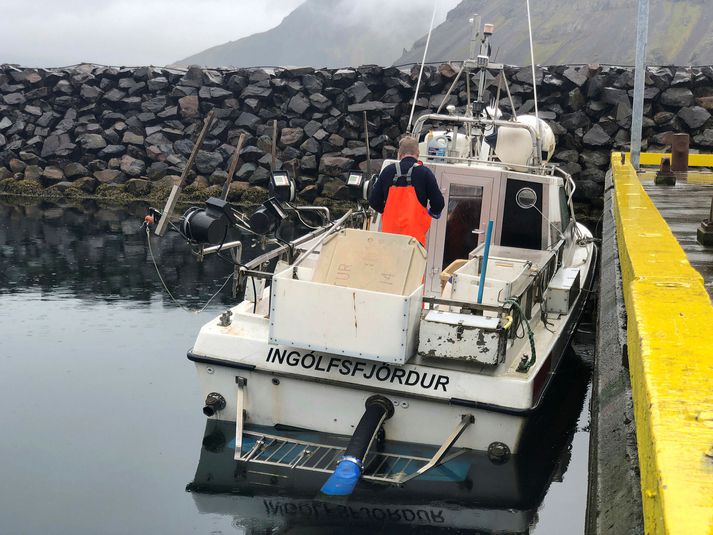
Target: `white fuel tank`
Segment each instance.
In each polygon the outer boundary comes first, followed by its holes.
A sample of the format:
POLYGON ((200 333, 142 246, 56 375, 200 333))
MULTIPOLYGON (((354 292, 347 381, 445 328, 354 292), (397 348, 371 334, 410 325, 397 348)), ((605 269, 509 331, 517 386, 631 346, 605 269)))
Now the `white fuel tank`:
MULTIPOLYGON (((533 148, 532 139, 529 131, 521 128, 500 126, 498 130, 498 137, 495 152, 500 161, 517 169, 521 169, 527 166, 533 156, 533 148)), ((529 126, 539 131, 544 161, 548 162, 554 153, 556 143, 554 134, 550 126, 543 120, 531 115, 524 115, 518 117, 516 122, 529 126)))

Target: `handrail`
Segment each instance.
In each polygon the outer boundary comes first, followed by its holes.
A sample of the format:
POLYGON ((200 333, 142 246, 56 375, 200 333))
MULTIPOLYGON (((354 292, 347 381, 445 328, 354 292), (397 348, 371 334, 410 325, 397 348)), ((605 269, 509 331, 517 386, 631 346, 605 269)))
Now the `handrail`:
POLYGON ((568 198, 567 201, 570 211, 570 216, 573 221, 576 221, 574 210, 573 199, 574 192, 576 191, 576 184, 571 175, 555 165, 554 169, 561 174, 565 181, 569 186, 568 198))
POLYGON ((539 149, 539 140, 536 130, 532 127, 525 124, 512 121, 504 121, 496 119, 485 119, 478 117, 473 117, 454 115, 432 114, 427 114, 419 117, 414 124, 413 133, 414 137, 418 138, 424 125, 427 120, 442 122, 473 124, 487 126, 489 125, 501 127, 512 127, 525 129, 529 132, 532 139, 533 153, 533 158, 535 166, 542 166, 541 152, 539 149))
POLYGON ((330 223, 308 233, 288 243, 284 243, 273 249, 257 257, 251 261, 245 264, 245 268, 252 269, 265 263, 277 257, 296 246, 306 243, 339 225, 343 224, 348 219, 359 215, 363 215, 362 211, 355 212, 351 209, 347 214, 338 220, 330 223))
POLYGON ((333 225, 308 249, 301 254, 291 265, 290 267, 294 268, 298 266, 321 244, 331 235, 339 230, 344 222, 352 216, 354 210, 349 210, 343 217, 333 223, 333 225))
POLYGON ((503 306, 487 305, 471 302, 461 301, 440 297, 430 297, 424 296, 422 299, 424 303, 436 305, 452 306, 470 310, 494 312, 503 312, 513 307, 509 306, 503 306))
MULTIPOLYGON (((527 172, 534 174, 549 176, 553 176, 553 170, 557 167, 553 164, 544 164, 539 166, 529 165, 523 165, 515 164, 518 169, 513 169, 513 164, 494 160, 475 160, 479 164, 495 167, 500 167, 513 172, 527 172)), ((439 161, 446 161, 446 163, 471 163, 474 161, 473 157, 452 156, 430 156, 426 155, 424 162, 429 162, 432 158, 435 164, 439 161)))

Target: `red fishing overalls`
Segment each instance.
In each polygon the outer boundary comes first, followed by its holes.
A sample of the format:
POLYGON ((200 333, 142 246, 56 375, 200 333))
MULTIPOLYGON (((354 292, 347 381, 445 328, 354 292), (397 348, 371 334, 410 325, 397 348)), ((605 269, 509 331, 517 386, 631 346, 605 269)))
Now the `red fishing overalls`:
POLYGON ((416 163, 410 168, 405 176, 407 184, 398 187, 397 182, 399 178, 403 177, 400 162, 396 162, 396 171, 392 184, 389 188, 385 205, 382 216, 382 231, 385 232, 412 236, 416 239, 425 247, 427 233, 431 223, 431 218, 426 208, 419 201, 411 179, 413 169, 420 164, 416 163))

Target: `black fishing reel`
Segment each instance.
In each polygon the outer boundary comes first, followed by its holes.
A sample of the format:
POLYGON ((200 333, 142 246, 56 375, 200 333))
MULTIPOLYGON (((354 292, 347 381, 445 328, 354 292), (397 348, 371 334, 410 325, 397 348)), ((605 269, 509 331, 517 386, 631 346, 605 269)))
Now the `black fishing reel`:
POLYGON ((270 195, 283 202, 292 202, 295 198, 297 189, 295 180, 291 177, 287 171, 274 171, 271 176, 269 187, 270 195))
POLYGON ((249 221, 250 228, 256 233, 263 236, 275 232, 282 222, 286 220, 288 216, 285 209, 277 198, 271 197, 250 216, 249 221))
POLYGON ((230 226, 237 222, 232 208, 228 202, 211 196, 206 202, 205 208, 191 207, 183 215, 180 225, 180 232, 191 241, 203 245, 217 245, 224 242, 230 226))

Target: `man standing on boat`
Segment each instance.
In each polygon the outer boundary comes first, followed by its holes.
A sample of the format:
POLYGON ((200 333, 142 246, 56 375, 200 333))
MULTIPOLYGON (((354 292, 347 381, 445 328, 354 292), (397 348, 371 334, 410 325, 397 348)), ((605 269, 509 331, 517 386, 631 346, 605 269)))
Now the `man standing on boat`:
POLYGON ((418 141, 412 137, 403 137, 399 145, 398 162, 383 169, 369 197, 369 204, 373 209, 382 214, 382 232, 413 236, 425 247, 426 237, 432 219, 438 219, 445 205, 444 200, 432 171, 418 161, 419 151, 418 141))

